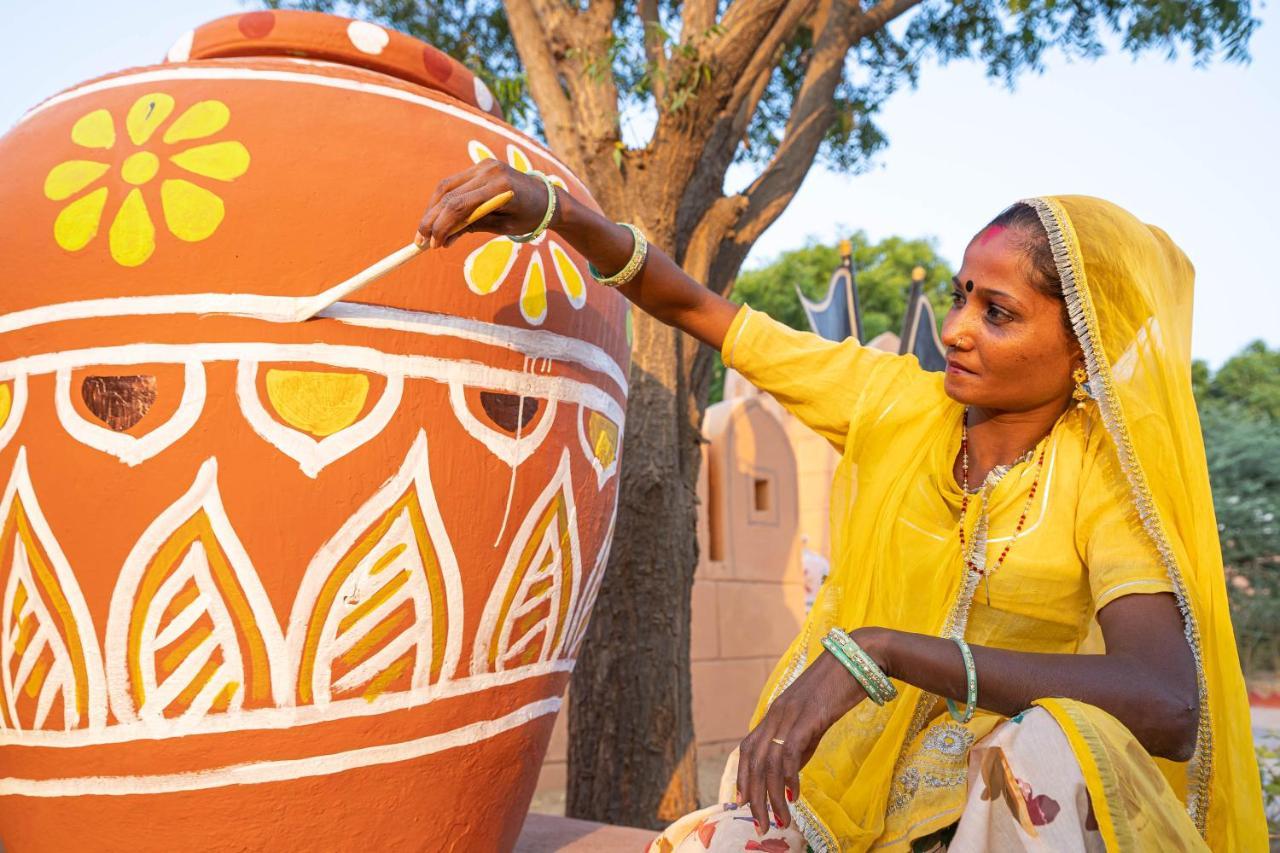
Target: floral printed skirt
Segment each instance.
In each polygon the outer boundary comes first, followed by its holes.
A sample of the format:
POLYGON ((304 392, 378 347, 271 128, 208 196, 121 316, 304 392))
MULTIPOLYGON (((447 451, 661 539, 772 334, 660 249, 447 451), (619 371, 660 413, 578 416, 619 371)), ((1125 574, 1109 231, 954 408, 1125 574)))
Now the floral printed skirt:
MULTIPOLYGON (((965 806, 958 823, 924 837, 910 840, 911 851, 1068 851, 1072 853, 1090 853, 1106 849, 1093 814, 1083 775, 1065 735, 1048 711, 1036 707, 996 726, 991 733, 974 744, 968 754, 968 785, 965 806)), ((649 845, 648 853, 719 853, 760 850, 769 853, 805 853, 808 845, 793 823, 784 830, 774 821, 765 833, 758 835, 748 807, 732 803, 737 769, 737 753, 731 754, 721 781, 720 803, 679 818, 649 845)))

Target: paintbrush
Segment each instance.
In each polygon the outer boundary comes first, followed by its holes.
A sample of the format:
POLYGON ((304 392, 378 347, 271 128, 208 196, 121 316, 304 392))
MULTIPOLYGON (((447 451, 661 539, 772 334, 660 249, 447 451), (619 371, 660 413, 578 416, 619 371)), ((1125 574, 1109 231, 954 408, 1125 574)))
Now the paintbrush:
MULTIPOLYGON (((399 267, 426 249, 415 242, 400 248, 349 278, 313 296, 304 298, 287 315, 287 320, 294 322, 304 322, 335 303, 399 267)), ((460 224, 446 236, 452 236, 509 202, 515 194, 510 191, 504 191, 481 204, 460 224)))

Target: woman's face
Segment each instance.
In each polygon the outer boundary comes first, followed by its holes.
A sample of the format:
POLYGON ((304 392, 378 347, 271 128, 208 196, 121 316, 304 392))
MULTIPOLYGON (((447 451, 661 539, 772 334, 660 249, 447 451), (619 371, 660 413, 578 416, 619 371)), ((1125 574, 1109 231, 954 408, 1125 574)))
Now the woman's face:
POLYGON ((1039 291, 1029 280, 1029 267, 1015 231, 994 225, 975 236, 966 250, 961 268, 953 280, 953 306, 945 317, 941 339, 948 352, 944 386, 946 393, 956 401, 993 412, 1026 412, 1044 408, 1065 407, 1073 387, 1071 371, 1082 363, 1078 346, 1062 323, 1062 302, 1039 291))

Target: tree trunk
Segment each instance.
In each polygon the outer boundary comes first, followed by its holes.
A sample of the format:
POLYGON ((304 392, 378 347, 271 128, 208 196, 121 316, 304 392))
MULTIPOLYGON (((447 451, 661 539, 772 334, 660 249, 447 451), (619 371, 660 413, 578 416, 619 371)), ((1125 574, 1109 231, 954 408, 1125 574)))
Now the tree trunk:
POLYGON ((691 588, 698 556, 695 533, 698 432, 687 415, 688 383, 682 373, 681 349, 695 344, 676 331, 636 311, 628 420, 622 446, 636 463, 621 466, 618 518, 607 571, 594 608, 590 628, 574 673, 570 697, 567 815, 654 829, 697 807, 696 754, 692 720, 689 648, 691 588))
MULTIPOLYGON (((698 558, 696 485, 700 467, 701 422, 706 396, 692 391, 708 383, 692 381, 693 354, 705 346, 633 308, 633 338, 628 415, 623 436, 617 521, 609 561, 570 689, 567 815, 624 825, 658 828, 698 807, 695 737, 692 721, 690 663, 691 590, 698 558)), ((679 188, 657 180, 618 199, 599 199, 608 214, 637 223, 656 245, 666 249, 678 243, 671 214, 679 188)), ((697 359, 702 371, 709 374, 710 358, 697 359)))

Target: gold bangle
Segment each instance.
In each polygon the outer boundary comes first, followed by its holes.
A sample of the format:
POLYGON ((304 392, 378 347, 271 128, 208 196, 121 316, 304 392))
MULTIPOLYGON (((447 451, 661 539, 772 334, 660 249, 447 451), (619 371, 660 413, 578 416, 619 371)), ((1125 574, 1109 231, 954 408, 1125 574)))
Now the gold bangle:
POLYGON ((633 252, 625 266, 617 273, 611 276, 604 276, 589 262, 589 271, 599 284, 609 287, 615 288, 626 284, 636 277, 646 260, 648 247, 647 240, 637 227, 629 223, 618 223, 630 231, 633 236, 633 252))

